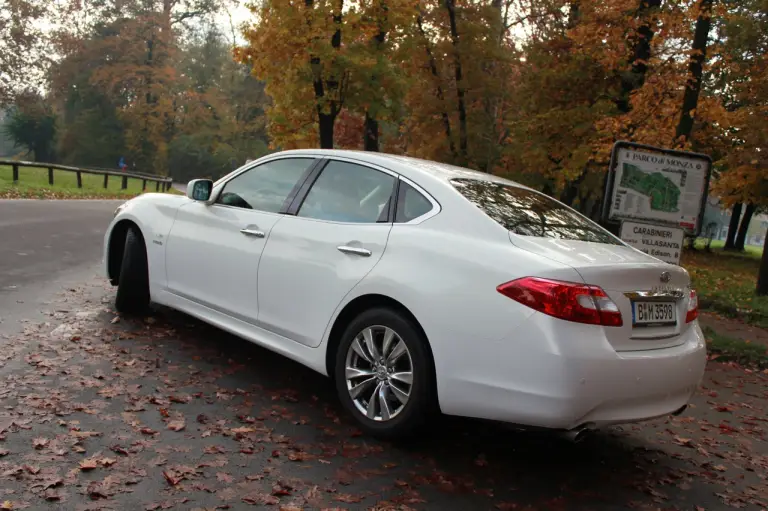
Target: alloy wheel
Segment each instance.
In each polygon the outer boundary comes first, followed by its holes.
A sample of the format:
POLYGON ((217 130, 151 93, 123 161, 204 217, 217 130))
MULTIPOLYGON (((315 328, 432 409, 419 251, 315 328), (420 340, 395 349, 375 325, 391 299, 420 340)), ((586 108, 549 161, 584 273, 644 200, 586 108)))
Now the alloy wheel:
POLYGON ((405 342, 393 329, 383 326, 369 326, 358 333, 352 341, 347 352, 345 370, 346 385, 350 396, 356 408, 369 419, 381 422, 391 420, 402 412, 409 400, 413 384, 413 363, 410 352, 405 342))

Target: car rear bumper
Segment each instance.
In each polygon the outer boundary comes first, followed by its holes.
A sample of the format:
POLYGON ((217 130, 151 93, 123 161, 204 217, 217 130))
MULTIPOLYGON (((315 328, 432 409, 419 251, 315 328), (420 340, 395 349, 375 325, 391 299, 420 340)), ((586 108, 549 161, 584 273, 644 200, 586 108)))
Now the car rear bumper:
POLYGON ((668 415, 679 410, 687 404, 701 381, 706 363, 706 350, 704 337, 697 321, 685 329, 677 346, 643 351, 616 352, 596 327, 560 321, 536 313, 506 337, 497 341, 472 343, 471 349, 464 350, 461 360, 454 363, 436 359, 440 405, 444 413, 495 420, 530 426, 563 429, 572 429, 588 423, 598 427, 611 424, 635 422, 668 415))

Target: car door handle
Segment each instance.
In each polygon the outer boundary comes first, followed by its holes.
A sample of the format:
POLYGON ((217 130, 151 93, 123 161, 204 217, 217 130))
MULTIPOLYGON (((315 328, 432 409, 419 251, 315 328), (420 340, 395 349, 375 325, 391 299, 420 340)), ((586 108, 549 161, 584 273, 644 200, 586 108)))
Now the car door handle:
POLYGON ((363 248, 343 245, 336 248, 340 251, 344 253, 357 255, 365 257, 368 257, 372 255, 372 252, 370 250, 363 248))
POLYGON ((240 230, 241 233, 248 236, 252 236, 258 238, 264 238, 266 234, 262 231, 254 230, 246 228, 240 230))

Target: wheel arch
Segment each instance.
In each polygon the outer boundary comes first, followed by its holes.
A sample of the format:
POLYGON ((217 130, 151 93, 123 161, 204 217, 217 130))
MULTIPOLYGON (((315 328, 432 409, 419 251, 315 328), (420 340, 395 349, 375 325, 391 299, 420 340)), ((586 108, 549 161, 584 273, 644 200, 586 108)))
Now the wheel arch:
POLYGON ((129 228, 133 227, 146 245, 142 231, 138 224, 129 219, 122 219, 114 225, 110 233, 107 254, 107 272, 110 283, 116 285, 118 281, 124 251, 126 234, 129 228))
MULTIPOLYGON (((404 315, 420 333, 425 342, 430 365, 433 375, 433 381, 436 388, 436 372, 433 352, 428 338, 421 324, 412 312, 403 304, 397 300, 388 296, 379 294, 365 294, 355 298, 345 305, 334 321, 329 334, 325 356, 325 363, 327 374, 333 380, 335 376, 335 366, 336 352, 345 329, 354 318, 364 311, 374 308, 388 308, 396 311, 404 315)), ((437 396, 437 391, 435 387, 433 395, 437 396)))

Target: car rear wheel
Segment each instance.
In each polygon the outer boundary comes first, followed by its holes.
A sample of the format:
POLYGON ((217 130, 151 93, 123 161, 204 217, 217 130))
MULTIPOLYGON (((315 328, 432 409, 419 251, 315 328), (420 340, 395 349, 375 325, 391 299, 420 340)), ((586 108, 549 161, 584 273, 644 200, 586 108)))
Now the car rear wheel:
POLYGON ((336 355, 335 376, 337 391, 344 406, 348 409, 364 431, 371 435, 388 438, 402 437, 414 434, 423 426, 436 407, 434 397, 434 378, 431 362, 424 337, 408 318, 394 310, 379 308, 363 312, 349 324, 342 338, 336 355))
POLYGON ((146 310, 150 301, 147 254, 145 243, 136 228, 132 227, 127 229, 124 249, 118 281, 118 286, 115 303, 116 309, 121 312, 132 313, 139 313, 146 310))

